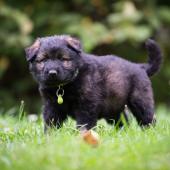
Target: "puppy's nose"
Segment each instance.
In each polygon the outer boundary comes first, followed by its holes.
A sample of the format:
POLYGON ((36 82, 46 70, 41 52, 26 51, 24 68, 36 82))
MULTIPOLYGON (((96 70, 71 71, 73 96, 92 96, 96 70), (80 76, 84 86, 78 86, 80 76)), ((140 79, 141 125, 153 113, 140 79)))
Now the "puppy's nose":
POLYGON ((51 70, 48 72, 49 76, 57 76, 57 71, 55 70, 51 70))

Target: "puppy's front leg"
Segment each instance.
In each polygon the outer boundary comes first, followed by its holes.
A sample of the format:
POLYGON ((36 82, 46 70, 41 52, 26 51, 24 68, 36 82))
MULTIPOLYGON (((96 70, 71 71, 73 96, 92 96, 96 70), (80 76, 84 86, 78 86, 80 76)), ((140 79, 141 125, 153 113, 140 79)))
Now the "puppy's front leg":
POLYGON ((92 114, 91 112, 91 114, 85 111, 84 112, 80 111, 81 112, 77 112, 76 117, 77 123, 77 127, 80 131, 80 133, 84 141, 89 144, 93 146, 97 146, 99 143, 99 135, 93 130, 91 129, 96 126, 97 120, 97 116, 96 114, 92 114))
POLYGON ((62 113, 60 113, 56 106, 57 105, 50 102, 51 101, 46 101, 44 107, 43 112, 43 116, 45 125, 44 128, 44 132, 46 132, 48 128, 49 127, 53 127, 60 128, 65 120, 66 120, 67 116, 66 114, 62 113))

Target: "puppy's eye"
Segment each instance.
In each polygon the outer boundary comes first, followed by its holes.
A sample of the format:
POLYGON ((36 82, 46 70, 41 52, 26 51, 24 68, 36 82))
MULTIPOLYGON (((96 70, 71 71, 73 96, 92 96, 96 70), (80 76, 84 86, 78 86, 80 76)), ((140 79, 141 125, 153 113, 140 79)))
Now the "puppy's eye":
POLYGON ((49 58, 47 54, 45 54, 43 55, 38 58, 37 58, 36 62, 40 63, 43 62, 44 62, 49 58))
POLYGON ((39 63, 43 62, 43 58, 42 60, 38 60, 35 62, 39 63))
POLYGON ((71 59, 69 56, 65 55, 63 55, 62 58, 63 61, 70 61, 71 59))
POLYGON ((68 55, 63 54, 59 54, 58 53, 57 58, 62 61, 65 61, 68 60, 66 61, 70 60, 70 57, 66 56, 68 55))
POLYGON ((48 59, 47 58, 43 58, 36 61, 38 63, 44 62, 48 59))

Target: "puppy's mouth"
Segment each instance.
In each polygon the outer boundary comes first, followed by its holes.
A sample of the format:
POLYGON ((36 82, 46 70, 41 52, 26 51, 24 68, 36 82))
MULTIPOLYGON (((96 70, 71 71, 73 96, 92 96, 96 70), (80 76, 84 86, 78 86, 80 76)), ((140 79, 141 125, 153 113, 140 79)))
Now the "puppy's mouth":
POLYGON ((49 87, 58 87, 60 85, 64 85, 69 83, 69 81, 56 81, 52 80, 54 81, 50 80, 51 81, 47 80, 49 81, 45 82, 45 85, 49 87))
POLYGON ((78 75, 79 71, 80 70, 76 69, 72 76, 70 77, 72 78, 67 79, 69 78, 67 78, 63 80, 61 80, 57 77, 48 77, 46 81, 44 82, 46 86, 51 87, 56 87, 60 85, 65 85, 69 83, 74 81, 78 75))

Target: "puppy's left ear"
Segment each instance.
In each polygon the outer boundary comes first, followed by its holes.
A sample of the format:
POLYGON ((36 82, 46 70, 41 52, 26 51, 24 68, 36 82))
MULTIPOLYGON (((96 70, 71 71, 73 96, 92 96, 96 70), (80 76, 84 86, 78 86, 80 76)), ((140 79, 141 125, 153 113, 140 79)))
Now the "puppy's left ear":
POLYGON ((25 48, 26 57, 27 61, 30 61, 35 58, 38 53, 40 46, 40 38, 36 39, 36 41, 29 47, 25 48))
POLYGON ((82 47, 80 41, 77 39, 76 38, 68 37, 66 40, 68 47, 77 52, 80 53, 82 52, 82 47))

